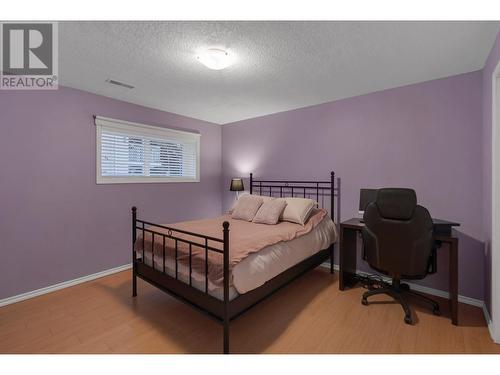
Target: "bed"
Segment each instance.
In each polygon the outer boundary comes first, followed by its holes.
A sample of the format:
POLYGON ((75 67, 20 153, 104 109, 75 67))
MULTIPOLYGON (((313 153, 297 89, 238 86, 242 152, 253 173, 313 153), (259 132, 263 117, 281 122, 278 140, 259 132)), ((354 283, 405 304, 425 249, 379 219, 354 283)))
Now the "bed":
POLYGON ((229 333, 230 323, 250 308, 299 276, 330 259, 330 272, 333 273, 333 256, 337 233, 335 218, 340 216, 340 180, 331 172, 329 181, 297 181, 255 180, 250 173, 250 194, 274 197, 301 197, 315 199, 318 205, 304 225, 281 222, 275 225, 259 224, 233 219, 227 214, 212 218, 165 225, 137 219, 137 207, 132 207, 132 238, 133 276, 132 281, 133 297, 137 297, 137 278, 140 278, 212 317, 223 325, 223 353, 229 353, 229 333))

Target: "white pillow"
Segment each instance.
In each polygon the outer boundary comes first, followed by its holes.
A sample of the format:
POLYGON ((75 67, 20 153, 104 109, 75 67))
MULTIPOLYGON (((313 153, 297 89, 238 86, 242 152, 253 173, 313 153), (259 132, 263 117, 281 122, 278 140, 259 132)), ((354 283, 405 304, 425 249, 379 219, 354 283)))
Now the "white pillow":
POLYGON ((280 220, 287 221, 299 224, 304 225, 307 220, 312 212, 313 208, 317 206, 317 202, 311 199, 303 198, 287 197, 283 198, 287 203, 280 220))

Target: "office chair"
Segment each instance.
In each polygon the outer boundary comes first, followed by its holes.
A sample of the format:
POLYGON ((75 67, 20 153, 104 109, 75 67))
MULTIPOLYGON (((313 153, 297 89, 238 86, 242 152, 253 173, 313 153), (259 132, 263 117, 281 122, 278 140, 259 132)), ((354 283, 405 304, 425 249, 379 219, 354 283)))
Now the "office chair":
POLYGON ((440 311, 438 303, 425 296, 410 290, 408 284, 401 284, 401 279, 423 279, 427 274, 435 271, 435 254, 432 219, 427 209, 418 205, 415 191, 411 189, 391 188, 378 189, 375 202, 371 202, 367 207, 364 213, 365 226, 362 231, 364 257, 372 268, 392 278, 392 284, 385 284, 381 287, 370 290, 364 293, 362 299, 362 305, 368 305, 368 297, 379 294, 387 294, 400 303, 405 313, 404 321, 408 324, 413 324, 412 314, 404 295, 410 294, 432 305, 434 315, 439 315, 440 311))

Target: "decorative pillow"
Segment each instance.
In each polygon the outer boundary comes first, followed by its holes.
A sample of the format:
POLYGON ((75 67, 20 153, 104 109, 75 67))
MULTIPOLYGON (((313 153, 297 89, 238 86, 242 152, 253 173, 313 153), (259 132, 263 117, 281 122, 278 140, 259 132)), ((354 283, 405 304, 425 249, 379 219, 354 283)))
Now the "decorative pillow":
POLYGON ((231 216, 233 219, 237 219, 249 221, 253 221, 252 220, 263 203, 263 199, 260 197, 248 194, 239 198, 231 216))
POLYGON ((304 225, 307 220, 312 212, 313 208, 317 206, 317 202, 311 199, 304 198, 286 197, 285 200, 287 204, 280 219, 284 221, 287 221, 299 224, 304 225))
POLYGON ((271 200, 276 199, 276 198, 268 196, 256 194, 254 193, 255 194, 251 194, 262 198, 264 203, 271 200))
MULTIPOLYGON (((233 212, 236 206, 238 201, 243 195, 246 195, 251 194, 247 191, 244 191, 240 193, 238 197, 233 203, 231 207, 228 212, 230 215, 233 212)), ((277 198, 272 197, 255 194, 252 194, 250 195, 254 196, 262 198, 263 202, 264 202, 277 198)))
POLYGON ((237 198, 235 199, 230 208, 228 212, 230 215, 233 212, 237 204, 239 199, 245 195, 251 194, 247 191, 242 191, 244 192, 239 193, 237 198))
POLYGON ((277 224, 277 223, 287 204, 287 202, 283 199, 274 199, 266 200, 261 206, 252 221, 255 223, 269 224, 272 225, 277 224))

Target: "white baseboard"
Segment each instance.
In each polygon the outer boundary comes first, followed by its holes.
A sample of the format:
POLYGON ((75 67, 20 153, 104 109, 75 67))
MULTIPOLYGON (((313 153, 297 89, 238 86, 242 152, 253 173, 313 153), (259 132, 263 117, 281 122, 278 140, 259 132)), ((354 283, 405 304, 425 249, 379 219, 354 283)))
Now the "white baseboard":
POLYGON ((500 344, 500 341, 496 340, 495 339, 494 331, 493 326, 492 320, 488 310, 486 306, 486 304, 484 304, 483 307, 483 313, 485 317, 488 327, 490 335, 490 336, 495 343, 500 344))
POLYGON ((490 334, 491 332, 491 325, 492 321, 487 308, 486 304, 483 304, 483 312, 487 323, 489 328, 490 328, 490 334))
MULTIPOLYGON (((417 291, 431 295, 445 298, 449 298, 449 293, 445 291, 440 290, 428 287, 413 283, 406 282, 413 290, 417 291)), ((458 297, 458 301, 466 304, 476 306, 484 309, 485 303, 481 300, 465 296, 459 295, 458 297)), ((359 270, 355 272, 363 277, 371 273, 364 272, 359 270)), ((321 266, 329 268, 331 263, 325 261, 321 266)), ((391 279, 382 275, 383 280, 389 282, 391 279)), ((334 264, 334 269, 338 271, 339 269, 338 265, 334 264)))
POLYGON ((49 293, 62 289, 77 285, 85 282, 100 278, 106 276, 132 268, 132 263, 106 270, 86 276, 64 282, 18 295, 10 297, 0 300, 0 307, 4 306, 49 293))

